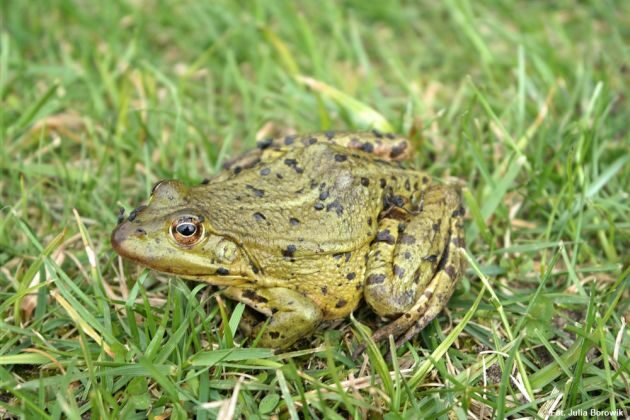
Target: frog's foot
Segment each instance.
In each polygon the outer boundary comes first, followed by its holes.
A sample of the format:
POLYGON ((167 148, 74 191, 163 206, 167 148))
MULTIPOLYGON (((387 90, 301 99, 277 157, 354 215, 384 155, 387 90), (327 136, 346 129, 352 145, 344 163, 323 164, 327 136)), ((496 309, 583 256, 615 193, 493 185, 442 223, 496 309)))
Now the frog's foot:
POLYGON ((282 349, 289 347, 299 339, 307 335, 313 331, 322 319, 322 313, 319 307, 310 299, 293 290, 284 288, 248 288, 228 287, 223 292, 226 297, 243 303, 260 313, 269 317, 269 322, 260 322, 253 326, 253 316, 248 316, 244 321, 245 332, 255 338, 264 327, 259 343, 263 347, 282 349))
POLYGON ((244 336, 251 337, 253 334, 254 329, 259 323, 264 321, 264 315, 257 312, 249 307, 246 307, 241 317, 238 327, 244 336))
POLYGON ((450 298, 461 272, 462 261, 459 248, 463 246, 463 211, 457 191, 448 186, 434 185, 426 191, 422 209, 419 213, 410 215, 406 224, 392 218, 385 218, 380 221, 379 232, 370 252, 367 268, 364 295, 366 300, 377 314, 388 317, 399 316, 396 320, 378 330, 372 335, 375 342, 386 339, 390 335, 394 336, 398 345, 405 343, 426 326, 442 309, 450 298))

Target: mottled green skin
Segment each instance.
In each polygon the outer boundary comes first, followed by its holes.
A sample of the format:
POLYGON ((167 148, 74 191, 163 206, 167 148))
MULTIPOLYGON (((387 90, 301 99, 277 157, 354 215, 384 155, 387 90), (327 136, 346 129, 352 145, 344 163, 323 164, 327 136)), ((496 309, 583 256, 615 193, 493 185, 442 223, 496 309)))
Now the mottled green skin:
POLYGON ((376 332, 375 338, 382 339, 391 333, 406 340, 426 325, 446 305, 461 270, 458 247, 463 245, 460 198, 452 187, 433 184, 425 173, 403 168, 394 161, 407 157, 410 148, 406 139, 373 132, 369 133, 330 133, 289 137, 266 142, 228 164, 223 172, 199 186, 187 187, 177 181, 164 181, 156 185, 148 205, 141 208, 114 230, 111 243, 119 254, 160 271, 223 286, 225 295, 242 302, 271 319, 262 336, 261 345, 283 349, 312 331, 320 321, 344 317, 357 307, 362 297, 382 316, 400 316, 396 321, 376 332), (182 216, 197 220, 200 235, 194 244, 183 245, 174 239, 170 226, 182 216))

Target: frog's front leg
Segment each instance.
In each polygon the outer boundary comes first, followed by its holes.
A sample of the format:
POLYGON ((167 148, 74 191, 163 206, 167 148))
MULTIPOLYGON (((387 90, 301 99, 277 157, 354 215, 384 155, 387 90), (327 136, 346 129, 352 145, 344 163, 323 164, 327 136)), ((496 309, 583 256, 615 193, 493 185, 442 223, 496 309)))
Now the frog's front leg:
POLYGON ((463 228, 462 219, 463 213, 458 192, 449 186, 433 185, 425 192, 421 209, 417 214, 409 213, 404 221, 386 217, 380 221, 379 232, 370 252, 367 267, 364 294, 366 300, 377 314, 388 317, 399 316, 396 320, 375 332, 373 338, 376 342, 384 339, 391 334, 396 338, 399 345, 410 339, 428 324, 445 306, 452 293, 461 272, 461 259, 458 248, 463 246, 463 228))
MULTIPOLYGON (((288 347, 304 336, 312 332, 322 320, 323 316, 321 310, 312 300, 293 290, 285 288, 249 288, 229 287, 223 290, 224 296, 243 303, 270 318, 269 322, 262 335, 259 344, 264 347, 283 349, 288 347)), ((265 322, 255 325, 251 330, 250 335, 255 338, 265 322)))

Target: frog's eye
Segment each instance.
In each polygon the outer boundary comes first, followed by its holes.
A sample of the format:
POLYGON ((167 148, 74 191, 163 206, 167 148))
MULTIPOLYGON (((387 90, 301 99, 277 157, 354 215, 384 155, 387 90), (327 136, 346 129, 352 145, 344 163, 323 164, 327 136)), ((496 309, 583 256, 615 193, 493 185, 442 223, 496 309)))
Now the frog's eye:
POLYGON ((203 225, 201 219, 193 217, 183 217, 173 221, 170 231, 171 235, 178 244, 189 246, 193 245, 199 241, 203 236, 203 225))
POLYGON ((177 233, 185 237, 189 237, 195 234, 197 229, 196 225, 192 223, 182 223, 178 225, 177 225, 176 229, 177 233))

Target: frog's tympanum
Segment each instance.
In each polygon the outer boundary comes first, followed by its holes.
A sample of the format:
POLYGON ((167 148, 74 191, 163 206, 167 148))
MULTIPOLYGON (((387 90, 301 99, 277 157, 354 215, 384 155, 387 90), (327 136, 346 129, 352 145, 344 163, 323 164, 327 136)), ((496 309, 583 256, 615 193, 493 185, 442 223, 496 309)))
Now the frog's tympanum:
POLYGON ((154 186, 148 204, 137 209, 114 230, 111 239, 114 249, 121 255, 158 271, 222 287, 224 296, 243 303, 270 319, 244 329, 254 336, 264 327, 259 344, 266 347, 285 348, 312 332, 321 321, 343 318, 356 308, 363 297, 376 314, 395 320, 374 333, 377 342, 392 335, 401 343, 407 341, 427 325, 442 309, 450 297, 461 271, 462 261, 459 248, 463 246, 463 210, 457 188, 430 181, 426 173, 403 168, 399 161, 410 156, 411 148, 407 139, 375 131, 368 133, 327 133, 293 136, 260 142, 257 147, 225 165, 225 170, 200 185, 189 187, 178 181, 161 181, 154 186))

